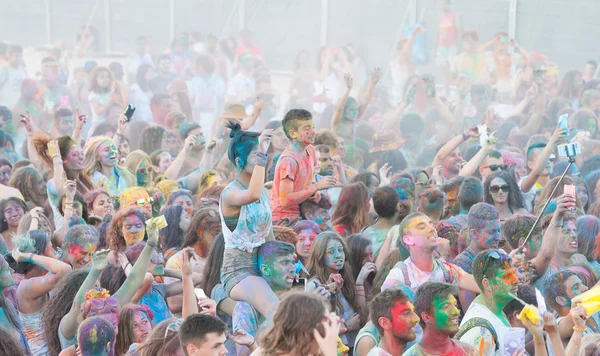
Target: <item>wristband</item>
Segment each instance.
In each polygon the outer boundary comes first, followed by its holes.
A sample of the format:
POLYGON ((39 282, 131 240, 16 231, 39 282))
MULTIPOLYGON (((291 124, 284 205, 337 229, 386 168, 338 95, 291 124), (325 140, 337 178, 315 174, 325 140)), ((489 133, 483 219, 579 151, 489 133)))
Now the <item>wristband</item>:
POLYGON ((582 333, 586 331, 586 328, 585 327, 581 328, 578 328, 574 326, 573 329, 574 332, 582 332, 582 333))
POLYGON ((462 135, 463 142, 467 141, 468 139, 468 134, 465 132, 463 132, 462 135))
POLYGON ((159 245, 158 244, 157 242, 152 242, 148 241, 145 243, 153 248, 155 248, 159 245))
POLYGON ((55 153, 57 154, 54 154, 50 157, 54 160, 55 157, 59 157, 60 158, 61 157, 60 153, 55 153))
POLYGON ((551 224, 553 227, 560 228, 562 227, 562 222, 561 222, 557 224, 554 223, 554 218, 552 221, 551 219, 551 224))

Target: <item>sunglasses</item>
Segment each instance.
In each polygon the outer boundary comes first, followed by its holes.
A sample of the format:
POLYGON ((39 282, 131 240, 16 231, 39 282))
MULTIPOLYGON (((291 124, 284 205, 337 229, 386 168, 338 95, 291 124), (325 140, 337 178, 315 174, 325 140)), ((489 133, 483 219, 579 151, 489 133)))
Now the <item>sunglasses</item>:
POLYGON ((151 197, 147 199, 138 199, 136 202, 138 206, 142 207, 146 205, 146 203, 153 204, 154 202, 154 198, 151 197))
POLYGON ((148 167, 146 167, 138 169, 138 171, 140 174, 144 174, 149 173, 151 172, 152 166, 148 167))
POLYGON ((109 309, 118 308, 119 304, 117 299, 113 297, 109 297, 105 298, 96 298, 88 299, 93 309, 97 311, 104 311, 105 309, 109 309))
POLYGON ((483 276, 487 276, 487 272, 489 267, 493 260, 500 260, 500 254, 496 251, 491 251, 486 257, 485 261, 483 266, 482 273, 483 276))
POLYGON ((493 186, 490 186, 489 189, 491 193, 498 193, 501 189, 503 192, 508 190, 509 188, 509 186, 507 185, 497 185, 493 186))
POLYGON ((180 318, 175 321, 170 323, 166 328, 164 338, 166 338, 169 332, 169 331, 177 333, 179 332, 180 328, 184 321, 184 319, 180 318))
POLYGON ((488 168, 493 172, 495 172, 498 170, 505 171, 507 167, 505 164, 499 164, 501 165, 494 164, 490 165, 482 166, 483 169, 488 168))

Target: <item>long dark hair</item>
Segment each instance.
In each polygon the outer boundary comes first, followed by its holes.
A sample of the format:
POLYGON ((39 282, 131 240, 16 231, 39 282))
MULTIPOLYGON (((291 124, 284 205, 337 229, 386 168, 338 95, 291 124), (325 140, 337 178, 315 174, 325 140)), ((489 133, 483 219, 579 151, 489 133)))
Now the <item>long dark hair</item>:
MULTIPOLYGON (((356 280, 363 266, 363 261, 366 248, 373 243, 362 234, 355 234, 347 237, 347 242, 350 254, 347 258, 352 268, 353 275, 356 280)), ((370 277, 374 277, 373 273, 370 277)))
POLYGON ((163 214, 166 220, 168 225, 160 231, 160 239, 163 253, 170 249, 180 250, 184 241, 184 232, 179 225, 181 215, 184 211, 182 205, 170 205, 163 210, 163 214))
POLYGON ((248 131, 243 131, 239 122, 229 121, 227 127, 232 130, 230 132, 231 141, 228 150, 228 157, 231 163, 236 167, 238 167, 235 162, 236 158, 240 158, 241 162, 240 163, 239 168, 244 168, 247 163, 250 153, 255 146, 258 145, 258 137, 260 133, 248 131))
MULTIPOLYGON (((49 242, 47 234, 38 230, 34 230, 27 233, 27 235, 21 237, 21 239, 31 239, 30 243, 25 247, 19 242, 19 251, 23 253, 31 253, 39 255, 43 254, 47 247, 49 242)), ((11 268, 17 273, 21 274, 25 274, 31 270, 36 264, 29 262, 18 262, 13 258, 11 253, 6 255, 6 260, 11 268)))
MULTIPOLYGON (((196 212, 193 216, 189 227, 185 233, 183 245, 182 247, 193 247, 198 242, 202 242, 202 249, 206 255, 210 249, 210 246, 208 242, 203 240, 203 236, 199 236, 198 232, 207 233, 211 234, 215 236, 221 232, 221 222, 219 214, 217 210, 213 208, 203 208, 196 212)), ((204 255, 199 257, 205 257, 204 255)))
POLYGON ((204 277, 204 290, 207 296, 210 297, 213 289, 216 285, 221 283, 220 276, 220 272, 223 261, 225 246, 224 237, 222 233, 220 233, 214 239, 210 250, 207 257, 205 267, 203 271, 204 277))
POLYGON ((516 181, 510 174, 500 171, 491 174, 484 183, 484 202, 489 204, 494 205, 494 202, 491 195, 490 191, 490 187, 491 183, 494 179, 499 178, 503 180, 507 183, 508 187, 508 202, 509 208, 513 211, 519 209, 525 209, 525 205, 523 197, 520 189, 516 181))
POLYGON ((84 281, 87 277, 89 273, 89 268, 72 270, 56 284, 43 312, 42 322, 44 337, 48 345, 48 353, 51 355, 57 355, 62 351, 58 334, 58 330, 61 320, 70 310, 73 304, 74 299, 84 281))
MULTIPOLYGON (((17 329, 18 331, 22 333, 22 326, 20 317, 12 302, 4 296, 4 295, 0 290, 0 307, 5 313, 9 322, 13 328, 17 329)), ((3 268, 4 263, 9 264, 0 253, 0 268, 3 268)))

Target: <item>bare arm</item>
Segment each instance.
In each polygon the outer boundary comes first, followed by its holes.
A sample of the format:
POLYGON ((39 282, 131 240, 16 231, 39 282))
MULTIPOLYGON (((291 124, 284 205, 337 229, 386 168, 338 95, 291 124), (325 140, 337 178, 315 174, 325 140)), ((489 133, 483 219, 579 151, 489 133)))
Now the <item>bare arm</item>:
POLYGON ((18 253, 23 257, 21 258, 15 257, 15 253, 13 250, 13 257, 19 262, 27 262, 32 263, 45 269, 48 273, 42 276, 25 279, 22 280, 18 287, 17 294, 20 300, 22 298, 25 300, 33 300, 43 296, 50 292, 62 277, 71 271, 71 266, 59 260, 41 255, 38 255, 30 253, 18 253))
POLYGON ((188 155, 191 148, 196 145, 196 135, 190 135, 185 139, 184 144, 182 149, 167 169, 164 174, 165 177, 172 180, 176 180, 179 176, 181 170, 185 162, 186 156, 188 155))
MULTIPOLYGON (((240 189, 233 187, 228 189, 222 193, 222 202, 229 206, 239 207, 250 204, 259 200, 262 194, 264 188, 265 170, 265 166, 263 165, 255 164, 250 182, 247 189, 240 189)), ((273 134, 273 130, 265 130, 259 138, 259 147, 258 154, 265 154, 267 151, 273 134)), ((251 157, 249 159, 251 160, 255 157, 251 157)))
POLYGON ((346 73, 344 76, 344 81, 346 86, 346 90, 343 95, 339 99, 337 104, 333 115, 331 121, 331 130, 336 131, 336 126, 340 121, 343 115, 344 109, 348 98, 352 89, 353 83, 353 79, 350 73, 346 73))
POLYGON ((306 189, 297 192, 293 192, 293 180, 289 178, 285 178, 281 180, 279 188, 279 198, 281 207, 285 209, 293 206, 298 205, 307 200, 320 190, 331 188, 335 186, 336 177, 324 176, 319 182, 309 185, 306 189))
POLYGON ((133 297, 141 287, 145 279, 146 271, 151 259, 153 250, 158 244, 158 229, 146 228, 148 239, 145 246, 122 286, 119 289, 114 296, 119 302, 119 305, 122 306, 130 302, 133 297))
POLYGON ((359 112, 357 118, 360 119, 365 111, 373 96, 375 87, 379 81, 381 77, 382 73, 381 69, 379 67, 375 67, 369 78, 369 85, 361 104, 359 108, 359 112))
POLYGON ((492 147, 493 146, 487 146, 481 148, 461 169, 459 172, 459 176, 467 177, 473 175, 478 169, 492 147))
POLYGON ((408 39, 401 51, 400 53, 400 57, 406 60, 409 60, 412 55, 412 48, 414 40, 416 36, 417 35, 425 31, 424 27, 421 25, 417 25, 414 29, 411 35, 408 39))
POLYGON ((88 290, 92 289, 101 273, 108 265, 107 258, 109 251, 107 250, 102 250, 95 253, 92 260, 92 267, 90 271, 79 289, 74 299, 70 311, 60 320, 60 330, 66 339, 71 339, 77 333, 78 325, 78 318, 81 313, 81 307, 85 300, 85 296, 88 290))
POLYGON ((249 118, 249 119, 246 120, 240 123, 242 130, 249 130, 254 124, 258 118, 261 112, 265 105, 265 103, 263 99, 257 98, 254 104, 253 111, 249 118))
POLYGON ((408 106, 410 104, 408 103, 402 102, 404 103, 399 104, 394 112, 386 118, 384 123, 383 126, 384 129, 399 129, 399 122, 402 115, 408 106))
POLYGON ((557 207, 555 211, 550 225, 544 234, 542 240, 542 244, 539 253, 531 262, 535 267, 537 275, 542 276, 546 271, 551 262, 558 247, 558 242, 560 237, 564 214, 568 211, 570 207, 575 207, 576 201, 574 197, 563 195, 557 199, 557 207))
POLYGON ((530 174, 525 177, 521 184, 521 190, 526 193, 530 191, 537 181, 539 177, 545 168, 548 160, 554 148, 554 146, 557 141, 562 135, 566 135, 566 132, 564 132, 557 127, 552 137, 538 158, 530 174))
POLYGON ((182 317, 185 318, 190 315, 198 313, 198 306, 194 289, 194 285, 192 280, 191 263, 190 259, 193 257, 193 248, 187 248, 183 250, 182 261, 182 269, 183 279, 182 283, 183 287, 183 294, 182 317))
POLYGON ((460 289, 468 291, 474 293, 481 293, 481 291, 472 275, 465 272, 459 280, 458 285, 460 289))

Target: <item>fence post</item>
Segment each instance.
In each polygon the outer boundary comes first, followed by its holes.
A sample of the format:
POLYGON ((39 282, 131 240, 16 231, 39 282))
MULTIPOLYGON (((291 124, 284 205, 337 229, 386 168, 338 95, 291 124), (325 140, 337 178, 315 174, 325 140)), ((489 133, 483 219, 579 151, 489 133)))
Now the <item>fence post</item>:
POLYGON ((51 0, 45 0, 45 15, 46 35, 46 40, 47 44, 51 46, 52 44, 52 37, 53 39, 52 32, 51 9, 51 0))
POLYGON ((320 39, 320 46, 325 46, 327 45, 328 37, 328 26, 329 4, 329 0, 321 0, 321 16, 320 39))

